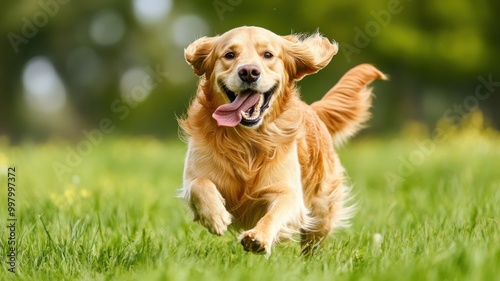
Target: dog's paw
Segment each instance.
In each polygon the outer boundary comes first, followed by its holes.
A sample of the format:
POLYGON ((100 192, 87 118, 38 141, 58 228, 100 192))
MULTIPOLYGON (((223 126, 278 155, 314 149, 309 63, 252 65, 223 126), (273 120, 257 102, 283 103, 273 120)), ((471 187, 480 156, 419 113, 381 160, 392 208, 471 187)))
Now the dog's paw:
POLYGON ((222 206, 214 207, 216 206, 205 206, 196 206, 194 209, 194 221, 198 222, 201 225, 208 229, 210 233, 215 234, 220 236, 224 234, 227 230, 232 221, 232 217, 230 213, 222 206))
POLYGON ((271 246, 272 242, 265 238, 263 234, 253 229, 244 232, 238 237, 245 251, 250 252, 257 254, 265 254, 267 259, 271 253, 271 246))

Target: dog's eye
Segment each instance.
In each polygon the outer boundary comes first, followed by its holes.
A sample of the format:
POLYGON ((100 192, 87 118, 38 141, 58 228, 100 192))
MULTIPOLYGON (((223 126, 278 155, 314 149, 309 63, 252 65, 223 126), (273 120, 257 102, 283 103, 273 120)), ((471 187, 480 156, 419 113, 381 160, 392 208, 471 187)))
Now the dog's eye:
POLYGON ((269 59, 273 57, 273 54, 269 52, 265 52, 263 56, 265 56, 263 57, 269 59))
POLYGON ((227 53, 223 56, 227 59, 234 59, 235 57, 236 56, 234 52, 229 52, 227 53))

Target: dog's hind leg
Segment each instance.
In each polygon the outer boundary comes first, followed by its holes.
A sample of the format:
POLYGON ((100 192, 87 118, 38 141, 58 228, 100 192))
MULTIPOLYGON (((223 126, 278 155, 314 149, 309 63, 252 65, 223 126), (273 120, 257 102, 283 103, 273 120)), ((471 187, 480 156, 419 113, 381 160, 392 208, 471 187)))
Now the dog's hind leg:
POLYGON ((312 232, 312 231, 302 229, 301 232, 301 246, 302 250, 301 254, 304 256, 310 256, 314 254, 318 248, 320 248, 324 243, 330 233, 331 229, 327 227, 324 229, 325 230, 312 232))

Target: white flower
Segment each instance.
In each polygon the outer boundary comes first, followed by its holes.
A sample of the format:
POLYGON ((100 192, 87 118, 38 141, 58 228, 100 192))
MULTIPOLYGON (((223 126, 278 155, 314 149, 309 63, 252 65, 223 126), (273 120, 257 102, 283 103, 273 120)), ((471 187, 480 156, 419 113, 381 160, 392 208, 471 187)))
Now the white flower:
POLYGON ((379 233, 375 233, 373 236, 373 244, 375 249, 381 249, 381 245, 382 245, 384 239, 383 235, 379 233))

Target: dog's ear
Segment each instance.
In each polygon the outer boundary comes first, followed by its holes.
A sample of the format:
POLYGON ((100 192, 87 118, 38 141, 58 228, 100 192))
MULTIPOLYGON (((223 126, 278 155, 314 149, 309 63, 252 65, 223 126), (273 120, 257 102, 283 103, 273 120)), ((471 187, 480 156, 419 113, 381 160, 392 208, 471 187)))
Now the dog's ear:
POLYGON ((316 73, 327 65, 335 54, 338 52, 338 45, 336 42, 332 42, 318 33, 316 33, 310 36, 293 35, 281 36, 284 40, 285 66, 288 72, 293 80, 301 80, 305 75, 316 73))
POLYGON ((201 37, 189 45, 184 51, 184 55, 187 63, 191 65, 196 75, 201 76, 206 72, 209 65, 207 62, 209 56, 214 47, 215 42, 217 41, 218 37, 201 37))

